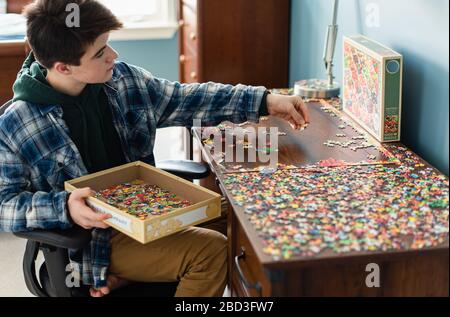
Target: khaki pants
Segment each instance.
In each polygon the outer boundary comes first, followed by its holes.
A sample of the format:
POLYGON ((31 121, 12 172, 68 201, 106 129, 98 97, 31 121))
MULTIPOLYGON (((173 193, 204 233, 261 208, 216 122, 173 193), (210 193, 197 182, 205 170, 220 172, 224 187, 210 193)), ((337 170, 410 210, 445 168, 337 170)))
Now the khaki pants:
POLYGON ((205 296, 212 297, 222 296, 226 285, 227 277, 227 247, 226 228, 226 208, 222 208, 222 216, 216 220, 199 227, 191 227, 179 232, 144 245, 119 232, 115 232, 111 239, 111 257, 110 274, 135 282, 170 282, 179 281, 175 296, 180 297, 205 296))

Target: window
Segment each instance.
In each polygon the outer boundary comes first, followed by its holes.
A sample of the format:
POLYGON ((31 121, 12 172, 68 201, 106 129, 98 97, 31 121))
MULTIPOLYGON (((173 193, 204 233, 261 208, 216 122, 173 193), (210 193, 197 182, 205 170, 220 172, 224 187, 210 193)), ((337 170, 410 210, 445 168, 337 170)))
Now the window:
POLYGON ((130 0, 126 1, 122 0, 98 0, 106 6, 123 22, 124 26, 122 30, 116 31, 111 33, 111 40, 124 40, 151 39, 172 38, 178 26, 176 22, 176 4, 175 0, 130 0))

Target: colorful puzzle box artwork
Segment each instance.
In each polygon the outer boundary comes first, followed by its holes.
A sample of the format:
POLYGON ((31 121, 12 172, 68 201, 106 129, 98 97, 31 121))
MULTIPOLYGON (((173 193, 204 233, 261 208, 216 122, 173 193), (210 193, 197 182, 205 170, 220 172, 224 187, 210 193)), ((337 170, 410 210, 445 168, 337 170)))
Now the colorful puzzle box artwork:
POLYGON ((403 59, 401 55, 390 49, 364 36, 358 35, 350 37, 344 37, 343 102, 343 110, 380 142, 393 142, 400 141, 401 119, 401 106, 403 59))

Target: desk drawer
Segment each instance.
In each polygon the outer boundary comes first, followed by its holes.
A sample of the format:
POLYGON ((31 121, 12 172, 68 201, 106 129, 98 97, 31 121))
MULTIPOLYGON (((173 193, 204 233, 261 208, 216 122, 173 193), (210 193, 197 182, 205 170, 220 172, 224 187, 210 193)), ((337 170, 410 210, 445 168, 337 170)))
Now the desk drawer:
POLYGON ((232 271, 231 275, 233 292, 237 293, 232 295, 252 297, 270 296, 270 284, 265 275, 262 267, 246 235, 241 226, 237 223, 234 232, 232 254, 232 271))
POLYGON ((179 33, 180 41, 180 69, 181 81, 185 83, 192 83, 199 82, 200 80, 198 64, 198 40, 197 17, 195 12, 188 6, 182 4, 180 19, 180 35, 179 33))
POLYGON ((180 70, 182 77, 182 81, 186 83, 194 83, 199 81, 198 58, 194 53, 190 51, 188 47, 185 47, 185 49, 184 54, 180 55, 180 70))
POLYGON ((183 46, 188 46, 196 54, 198 50, 198 43, 199 39, 197 21, 197 16, 195 12, 190 8, 186 6, 182 6, 182 19, 180 22, 182 37, 183 46))

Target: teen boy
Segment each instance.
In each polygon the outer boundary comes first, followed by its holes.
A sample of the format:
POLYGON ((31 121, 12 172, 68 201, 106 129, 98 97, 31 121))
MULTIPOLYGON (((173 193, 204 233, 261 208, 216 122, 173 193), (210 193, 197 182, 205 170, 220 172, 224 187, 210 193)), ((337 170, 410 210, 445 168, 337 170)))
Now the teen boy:
POLYGON ((91 296, 102 296, 130 281, 179 281, 176 296, 222 296, 226 282, 226 237, 216 231, 196 226, 145 245, 139 243, 122 234, 112 230, 103 222, 109 216, 97 214, 85 204, 85 198, 92 194, 89 188, 76 190, 69 194, 63 190, 63 181, 137 160, 153 163, 153 149, 156 129, 171 126, 190 126, 194 119, 201 119, 203 125, 215 125, 226 120, 238 123, 249 120, 257 122, 260 115, 274 115, 286 119, 295 129, 309 121, 308 114, 300 98, 268 94, 265 88, 240 85, 235 86, 212 83, 184 85, 155 77, 145 70, 116 60, 118 55, 108 44, 109 32, 122 26, 115 16, 99 2, 92 0, 37 0, 25 9, 27 20, 27 36, 32 52, 26 60, 14 86, 14 103, 0 119, 0 231, 23 231, 37 229, 68 228, 76 224, 92 231, 92 242, 81 252, 70 252, 71 260, 79 265, 83 283, 91 286, 91 296), (65 7, 70 3, 78 4, 81 21, 79 27, 69 27, 65 24, 68 13, 65 7))

